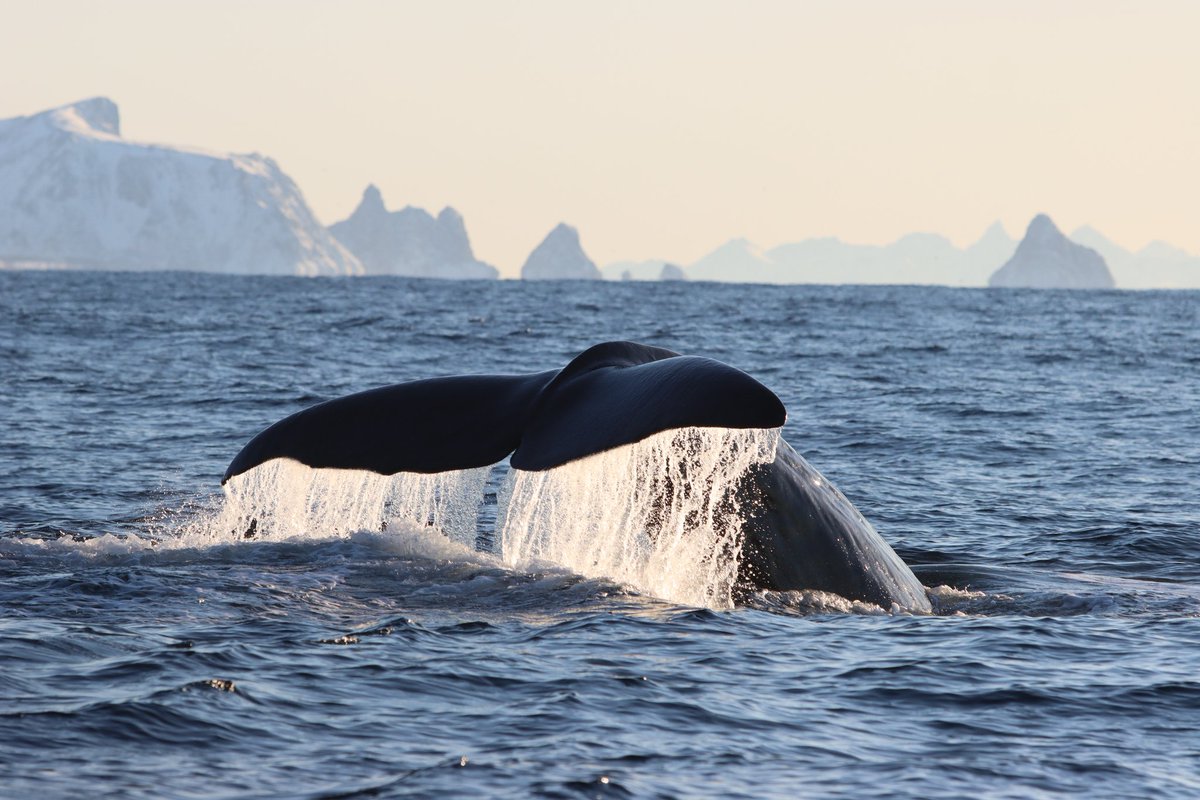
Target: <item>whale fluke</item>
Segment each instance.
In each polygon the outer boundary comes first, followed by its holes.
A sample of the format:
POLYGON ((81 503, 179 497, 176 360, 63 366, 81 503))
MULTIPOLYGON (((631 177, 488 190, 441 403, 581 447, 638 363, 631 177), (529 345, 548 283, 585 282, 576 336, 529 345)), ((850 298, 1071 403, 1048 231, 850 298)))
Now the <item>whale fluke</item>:
POLYGON ((543 470, 619 446, 635 443, 658 432, 685 427, 769 428, 782 426, 787 415, 781 402, 769 389, 739 370, 712 359, 680 355, 669 350, 628 342, 611 342, 590 347, 561 370, 515 376, 487 375, 434 378, 377 388, 318 404, 281 420, 254 437, 231 462, 221 483, 274 458, 290 458, 314 468, 360 469, 387 475, 400 472, 433 473, 492 465, 512 454, 511 465, 523 470, 543 470))
POLYGON ((713 359, 680 355, 669 350, 627 342, 611 342, 594 346, 577 357, 545 387, 510 462, 514 468, 532 471, 545 470, 619 446, 636 443, 658 432, 689 427, 778 428, 786 422, 786 410, 776 395, 748 374, 713 359))
POLYGON ((519 376, 462 376, 428 379, 382 387, 324 402, 293 414, 259 433, 233 458, 221 483, 275 458, 289 458, 315 468, 358 469, 387 475, 399 472, 431 473, 485 466, 499 462, 519 444, 522 423, 534 398, 558 372, 519 376))
MULTIPOLYGON (((510 456, 515 475, 548 471, 582 458, 639 442, 664 431, 699 428, 755 429, 777 435, 787 416, 779 397, 749 375, 721 362, 630 342, 609 342, 589 348, 560 370, 514 376, 488 375, 434 378, 378 388, 322 403, 285 418, 255 436, 231 462, 222 483, 272 459, 292 459, 314 468, 365 470, 385 475, 403 472, 437 473, 491 466, 510 456)), ((888 608, 927 613, 932 609, 924 588, 907 566, 842 493, 780 439, 770 458, 748 471, 738 491, 746 513, 738 518, 737 545, 738 595, 759 589, 825 591, 888 608)), ((695 492, 715 491, 698 480, 695 492)))

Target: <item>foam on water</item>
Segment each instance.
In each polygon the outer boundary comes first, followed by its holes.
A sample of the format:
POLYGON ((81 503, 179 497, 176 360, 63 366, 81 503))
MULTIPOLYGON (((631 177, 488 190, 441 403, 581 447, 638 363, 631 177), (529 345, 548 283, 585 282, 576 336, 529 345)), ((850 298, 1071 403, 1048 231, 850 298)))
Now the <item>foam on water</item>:
POLYGON ((652 595, 680 603, 717 608, 731 608, 740 554, 743 510, 737 492, 749 468, 773 460, 780 435, 777 429, 688 428, 661 432, 636 444, 607 451, 542 472, 511 471, 501 490, 498 527, 503 561, 517 567, 543 561, 555 562, 588 577, 609 577, 652 595))

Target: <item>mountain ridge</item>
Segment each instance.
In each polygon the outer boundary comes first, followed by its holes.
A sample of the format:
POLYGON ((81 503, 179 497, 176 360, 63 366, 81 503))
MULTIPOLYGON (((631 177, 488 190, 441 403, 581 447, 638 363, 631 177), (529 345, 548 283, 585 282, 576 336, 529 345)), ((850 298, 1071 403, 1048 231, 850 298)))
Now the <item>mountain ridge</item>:
POLYGON ((499 273, 494 267, 475 258, 462 216, 448 205, 435 217, 423 209, 411 206, 388 212, 379 188, 369 183, 359 204, 348 218, 329 226, 329 231, 362 262, 365 274, 454 279, 495 279, 499 273))
POLYGON ((1025 235, 1012 256, 990 276, 988 287, 1023 288, 1110 289, 1115 287, 1114 280, 1102 255, 1094 249, 1072 241, 1061 232, 1048 215, 1042 213, 1035 216, 1029 224, 1025 235))

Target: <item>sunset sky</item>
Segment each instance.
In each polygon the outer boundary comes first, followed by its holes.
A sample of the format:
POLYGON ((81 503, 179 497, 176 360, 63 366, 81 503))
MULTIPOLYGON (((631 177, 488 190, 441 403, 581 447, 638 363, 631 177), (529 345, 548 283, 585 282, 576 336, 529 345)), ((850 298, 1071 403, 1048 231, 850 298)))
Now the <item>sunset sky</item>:
POLYGON ((960 245, 973 241, 997 218, 1016 236, 1036 212, 1047 211, 1066 232, 1087 222, 1131 250, 1159 238, 1200 254, 1200 2, 932 2, 699 2, 692 0, 573 2, 223 2, 50 2, 0 2, 0 118, 27 114, 98 94, 119 103, 126 138, 270 155, 297 181, 320 220, 329 224, 350 214, 367 183, 379 185, 389 206, 454 207, 463 213, 477 255, 513 276, 530 250, 559 220, 574 224, 596 262, 659 257, 687 264, 734 236, 766 246, 827 234, 862 243, 885 243, 911 231, 941 232, 960 245))

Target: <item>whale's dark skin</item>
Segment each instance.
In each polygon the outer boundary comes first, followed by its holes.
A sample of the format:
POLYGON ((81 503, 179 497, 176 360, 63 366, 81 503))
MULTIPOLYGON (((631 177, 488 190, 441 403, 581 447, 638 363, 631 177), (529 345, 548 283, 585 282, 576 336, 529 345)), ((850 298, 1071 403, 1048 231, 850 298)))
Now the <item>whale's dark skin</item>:
POLYGON ((830 592, 849 599, 871 603, 884 608, 926 613, 932 610, 926 591, 911 570, 845 496, 781 438, 774 462, 755 469, 748 482, 750 514, 745 524, 743 555, 739 573, 739 588, 743 594, 749 588, 784 590, 808 589, 830 592))
MULTIPOLYGON (((536 471, 551 469, 589 455, 637 442, 662 431, 690 427, 765 429, 782 427, 787 413, 777 396, 750 376, 721 362, 630 342, 610 342, 591 347, 560 370, 514 376, 462 376, 428 379, 378 388, 322 403, 282 419, 253 438, 231 462, 221 483, 275 458, 290 458, 315 468, 360 469, 387 475, 402 472, 430 473, 489 466, 510 455, 513 469, 536 471)), ((742 488, 744 506, 751 509, 745 523, 738 589, 819 590, 901 611, 929 612, 927 594, 912 572, 845 497, 781 439, 774 462, 756 467, 742 488)))

